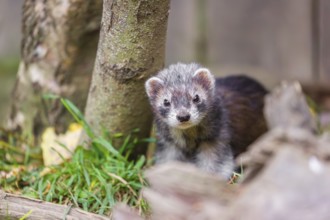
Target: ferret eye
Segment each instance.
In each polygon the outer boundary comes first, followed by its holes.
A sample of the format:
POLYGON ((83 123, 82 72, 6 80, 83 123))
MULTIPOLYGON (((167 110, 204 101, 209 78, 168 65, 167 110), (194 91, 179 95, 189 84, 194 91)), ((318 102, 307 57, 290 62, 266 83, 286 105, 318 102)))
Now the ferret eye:
POLYGON ((165 107, 169 107, 170 106, 170 102, 166 99, 165 98, 163 103, 165 107))
POLYGON ((193 99, 194 104, 195 103, 198 103, 200 101, 200 97, 197 95, 195 95, 193 99))

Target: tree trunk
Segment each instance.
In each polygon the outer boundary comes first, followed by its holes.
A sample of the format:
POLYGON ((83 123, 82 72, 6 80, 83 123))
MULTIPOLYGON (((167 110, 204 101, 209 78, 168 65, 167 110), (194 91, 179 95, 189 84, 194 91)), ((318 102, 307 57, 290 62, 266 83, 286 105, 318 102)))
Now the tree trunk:
MULTIPOLYGON (((126 135, 130 134, 132 130, 138 128, 140 138, 149 136, 152 119, 151 113, 144 88, 144 83, 146 79, 157 72, 163 67, 165 54, 165 43, 169 5, 169 0, 156 0, 152 1, 138 0, 134 1, 126 0, 105 0, 103 6, 103 13, 99 45, 89 94, 85 114, 87 121, 93 128, 96 133, 100 133, 103 128, 107 130, 112 134, 119 133, 126 135)), ((145 148, 136 147, 138 152, 144 152, 145 148)), ((120 146, 121 141, 118 140, 114 146, 120 146)))
POLYGON ((12 105, 6 126, 9 130, 20 131, 25 136, 31 137, 28 140, 38 140, 38 138, 46 126, 54 126, 57 132, 63 132, 72 120, 58 100, 47 100, 43 99, 43 95, 49 93, 68 98, 74 102, 79 108, 83 109, 86 101, 90 82, 92 69, 95 58, 100 26, 102 4, 102 0, 74 0, 66 1, 62 0, 50 1, 37 0, 35 1, 25 0, 23 7, 23 33, 21 51, 22 60, 21 60, 15 85, 12 96, 12 105))

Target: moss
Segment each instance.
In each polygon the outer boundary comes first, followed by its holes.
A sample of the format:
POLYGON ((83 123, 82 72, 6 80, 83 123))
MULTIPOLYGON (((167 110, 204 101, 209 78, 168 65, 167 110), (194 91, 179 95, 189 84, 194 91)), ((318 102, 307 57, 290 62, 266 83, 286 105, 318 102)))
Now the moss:
POLYGON ((0 59, 0 76, 4 76, 4 75, 8 76, 9 75, 14 77, 17 71, 19 63, 19 57, 5 57, 0 59))

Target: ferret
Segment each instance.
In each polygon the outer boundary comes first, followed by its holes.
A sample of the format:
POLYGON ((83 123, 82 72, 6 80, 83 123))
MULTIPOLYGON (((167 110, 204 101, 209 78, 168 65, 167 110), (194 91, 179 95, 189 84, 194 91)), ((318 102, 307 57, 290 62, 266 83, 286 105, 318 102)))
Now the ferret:
POLYGON ((210 70, 195 63, 188 64, 178 63, 169 66, 161 71, 155 76, 148 79, 144 85, 153 111, 156 126, 157 146, 155 158, 156 164, 164 163, 170 161, 179 161, 191 163, 204 171, 219 175, 225 178, 229 178, 235 169, 234 158, 246 150, 247 146, 267 130, 263 114, 264 97, 268 91, 259 83, 253 79, 243 75, 230 76, 222 78, 215 78, 210 70))

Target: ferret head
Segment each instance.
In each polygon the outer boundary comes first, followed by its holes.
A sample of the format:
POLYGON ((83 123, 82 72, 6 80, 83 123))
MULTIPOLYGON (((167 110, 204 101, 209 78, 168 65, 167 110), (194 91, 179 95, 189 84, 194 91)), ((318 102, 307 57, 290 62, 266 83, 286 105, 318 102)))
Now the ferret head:
POLYGON ((214 96, 215 79, 208 69, 203 68, 196 64, 184 64, 178 63, 167 68, 158 73, 158 75, 147 80, 145 84, 146 91, 155 115, 170 126, 181 129, 186 129, 198 125, 206 115, 208 111, 214 96))

